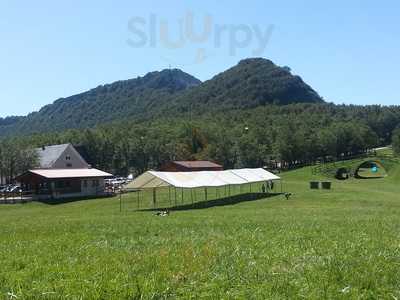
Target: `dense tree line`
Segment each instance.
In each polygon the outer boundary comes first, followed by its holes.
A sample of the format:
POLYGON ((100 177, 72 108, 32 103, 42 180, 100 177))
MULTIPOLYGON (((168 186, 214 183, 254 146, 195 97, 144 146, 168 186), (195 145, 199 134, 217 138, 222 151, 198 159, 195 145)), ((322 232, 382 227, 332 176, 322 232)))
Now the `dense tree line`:
MULTIPOLYGON (((131 172, 140 173, 148 169, 155 169, 168 160, 208 159, 221 163, 225 168, 246 167, 261 167, 272 162, 280 162, 284 167, 289 168, 323 159, 341 158, 363 153, 372 148, 390 144, 392 139, 392 132, 400 125, 400 109, 396 107, 363 106, 339 106, 327 104, 296 104, 284 106, 273 105, 245 110, 232 110, 224 112, 217 112, 196 116, 183 115, 179 118, 163 118, 156 121, 142 123, 130 122, 123 122, 99 126, 92 129, 79 130, 75 129, 57 133, 46 133, 4 140, 0 143, 1 163, 3 172, 9 176, 33 164, 27 150, 44 145, 67 143, 82 146, 90 163, 95 167, 120 175, 125 175, 131 172)), ((396 138, 400 140, 398 130, 393 136, 395 145, 396 138)))
POLYGON ((400 127, 393 132, 392 139, 392 145, 394 153, 398 156, 400 156, 400 127))
POLYGON ((28 144, 28 140, 18 139, 8 139, 0 142, 0 184, 7 183, 12 181, 14 177, 20 174, 33 167, 37 166, 38 161, 37 154, 32 148, 30 144, 28 144))

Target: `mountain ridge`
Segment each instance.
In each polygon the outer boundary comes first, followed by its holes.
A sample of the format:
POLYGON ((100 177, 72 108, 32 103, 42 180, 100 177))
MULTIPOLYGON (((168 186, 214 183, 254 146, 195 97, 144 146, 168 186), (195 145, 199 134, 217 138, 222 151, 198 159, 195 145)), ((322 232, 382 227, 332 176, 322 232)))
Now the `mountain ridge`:
POLYGON ((242 60, 236 65, 223 72, 219 73, 209 80, 205 81, 200 85, 177 96, 176 102, 180 102, 181 106, 179 111, 196 110, 203 112, 208 109, 210 105, 217 106, 221 106, 221 109, 247 109, 270 104, 284 105, 298 103, 324 103, 324 101, 318 94, 318 93, 302 80, 300 76, 292 75, 288 67, 280 67, 276 65, 270 60, 262 58, 250 58, 242 60))
POLYGON ((67 97, 57 99, 53 103, 43 106, 39 111, 33 112, 25 116, 0 118, 0 135, 14 134, 17 131, 28 134, 38 132, 55 131, 73 128, 83 128, 95 126, 106 122, 111 122, 119 118, 127 118, 133 115, 140 115, 147 109, 152 106, 156 105, 159 99, 167 99, 174 94, 202 83, 198 79, 178 69, 166 69, 164 70, 151 72, 142 77, 125 80, 120 80, 109 84, 105 84, 81 93, 67 97), (48 121, 52 122, 52 128, 48 131, 48 121), (141 101, 141 99, 146 99, 146 101, 141 101))
POLYGON ((39 111, 31 113, 24 117, 11 117, 0 119, 0 136, 28 134, 77 128, 87 128, 120 120, 143 120, 167 115, 172 116, 189 110, 200 114, 213 109, 221 110, 228 109, 247 109, 270 104, 284 105, 295 103, 324 103, 323 99, 308 85, 298 76, 293 75, 287 67, 279 67, 269 60, 262 58, 249 58, 241 61, 235 66, 218 74, 209 80, 202 82, 193 76, 178 69, 169 69, 151 72, 141 77, 105 84, 84 92, 64 98, 59 98, 51 104, 45 105, 39 111))

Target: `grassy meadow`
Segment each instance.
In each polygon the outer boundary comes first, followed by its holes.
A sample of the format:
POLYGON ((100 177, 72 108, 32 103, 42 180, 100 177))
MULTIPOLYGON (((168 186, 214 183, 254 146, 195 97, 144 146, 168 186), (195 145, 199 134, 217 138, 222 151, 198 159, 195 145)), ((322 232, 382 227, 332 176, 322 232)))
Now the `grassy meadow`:
MULTIPOLYGON (((310 167, 282 174, 285 190, 294 194, 288 201, 282 195, 224 205, 175 210, 167 217, 158 217, 151 211, 134 211, 137 195, 125 196, 121 214, 118 198, 91 200, 54 205, 35 203, 0 206, 0 299, 199 299, 400 299, 400 167, 391 160, 388 169, 389 176, 381 179, 333 181, 333 190, 309 190, 308 182, 312 179, 324 179, 312 174, 310 167)), ((150 195, 143 195, 142 203, 151 203, 150 195)), ((190 195, 184 193, 184 201, 191 203, 190 195)), ((209 195, 217 195, 216 190, 211 190, 209 195)))

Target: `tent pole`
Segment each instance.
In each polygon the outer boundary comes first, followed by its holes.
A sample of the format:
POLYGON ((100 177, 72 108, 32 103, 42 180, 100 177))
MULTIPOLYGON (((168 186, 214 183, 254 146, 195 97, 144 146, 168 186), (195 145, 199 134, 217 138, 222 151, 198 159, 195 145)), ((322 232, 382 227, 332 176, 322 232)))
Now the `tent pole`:
POLYGON ((193 200, 193 191, 194 190, 190 189, 190 193, 192 205, 193 205, 194 201, 193 200))
POLYGON ((140 197, 139 199, 140 194, 140 190, 138 190, 137 193, 137 209, 141 208, 140 207, 140 201, 139 203, 140 197))
POLYGON ((280 180, 281 190, 281 195, 283 192, 283 184, 282 180, 280 180))
POLYGON ((153 207, 156 208, 156 188, 153 188, 153 207))
POLYGON ((170 206, 172 206, 171 199, 171 186, 169 186, 169 202, 170 206))
POLYGON ((177 206, 177 194, 176 187, 174 187, 175 201, 175 206, 177 206))
POLYGON ((184 190, 182 186, 181 193, 181 199, 182 197, 181 201, 182 199, 182 205, 184 202, 184 190))
POLYGON ((231 194, 231 188, 229 184, 228 186, 228 195, 230 198, 231 194))
POLYGON ((205 201, 207 201, 207 188, 205 188, 205 201))

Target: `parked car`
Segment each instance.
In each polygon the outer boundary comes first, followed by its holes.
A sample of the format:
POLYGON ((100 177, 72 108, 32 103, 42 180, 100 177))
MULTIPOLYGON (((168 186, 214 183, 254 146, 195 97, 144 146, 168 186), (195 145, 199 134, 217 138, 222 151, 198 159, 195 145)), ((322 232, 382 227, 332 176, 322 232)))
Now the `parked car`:
POLYGON ((8 184, 8 186, 7 184, 3 190, 3 194, 4 193, 10 192, 8 191, 14 186, 10 184, 8 184))
POLYGON ((0 192, 3 193, 15 193, 20 192, 22 191, 20 186, 18 185, 9 184, 11 185, 7 185, 0 188, 0 192))
POLYGON ((10 193, 18 193, 22 192, 22 190, 20 186, 18 185, 14 185, 12 186, 8 189, 9 194, 10 193))
POLYGON ((124 185, 130 182, 129 181, 127 178, 121 177, 113 177, 115 178, 107 179, 105 180, 105 184, 107 188, 115 189, 119 189, 120 188, 124 185))

